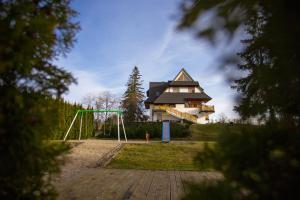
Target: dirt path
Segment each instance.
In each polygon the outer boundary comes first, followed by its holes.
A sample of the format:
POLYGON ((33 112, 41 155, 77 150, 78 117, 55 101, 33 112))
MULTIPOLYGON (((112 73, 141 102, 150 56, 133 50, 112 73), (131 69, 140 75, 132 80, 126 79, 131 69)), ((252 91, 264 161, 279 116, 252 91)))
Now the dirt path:
POLYGON ((185 192, 185 181, 190 181, 195 182, 208 179, 218 179, 223 178, 221 174, 214 172, 202 172, 180 171, 164 171, 142 170, 133 170, 107 169, 99 167, 99 162, 111 152, 118 148, 118 144, 117 141, 104 140, 87 140, 74 147, 68 157, 67 165, 64 166, 61 174, 54 183, 59 193, 59 199, 70 199, 74 200, 87 199, 97 199, 101 200, 118 199, 172 199, 180 199, 185 192))
POLYGON ((63 167, 60 175, 56 179, 57 182, 61 182, 65 183, 84 172, 90 168, 94 168, 98 165, 102 158, 115 149, 120 145, 116 140, 85 140, 77 141, 79 140, 74 141, 68 141, 74 146, 71 151, 68 155, 66 159, 66 163, 63 167))

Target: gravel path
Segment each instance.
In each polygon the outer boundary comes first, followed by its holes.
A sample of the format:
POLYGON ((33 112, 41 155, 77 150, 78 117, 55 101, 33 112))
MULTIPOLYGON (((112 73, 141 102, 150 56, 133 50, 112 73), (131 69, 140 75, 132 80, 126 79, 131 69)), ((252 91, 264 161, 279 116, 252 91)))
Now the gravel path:
POLYGON ((79 141, 73 140, 68 141, 74 146, 71 150, 71 152, 67 155, 66 162, 61 171, 60 175, 56 178, 56 182, 63 182, 63 183, 67 182, 71 179, 79 175, 87 169, 96 167, 103 157, 104 156, 118 147, 119 143, 115 140, 83 140, 79 141))

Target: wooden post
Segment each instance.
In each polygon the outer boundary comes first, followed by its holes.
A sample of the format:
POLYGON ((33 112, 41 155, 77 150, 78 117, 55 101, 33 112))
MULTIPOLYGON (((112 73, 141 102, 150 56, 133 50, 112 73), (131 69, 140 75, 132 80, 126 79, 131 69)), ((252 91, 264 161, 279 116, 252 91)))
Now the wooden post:
POLYGON ((123 120, 123 116, 121 114, 121 121, 123 129, 124 136, 125 138, 126 143, 127 142, 127 138, 125 129, 123 120))
POLYGON ((79 140, 81 140, 81 136, 82 126, 83 112, 81 112, 80 126, 79 136, 79 140))
POLYGON ((118 112, 117 117, 117 124, 118 128, 117 126, 118 134, 118 141, 120 144, 120 133, 119 120, 120 115, 118 112))
POLYGON ((73 121, 72 121, 70 126, 66 134, 65 133, 64 141, 65 141, 72 127, 79 112, 80 111, 77 111, 73 119, 73 121))

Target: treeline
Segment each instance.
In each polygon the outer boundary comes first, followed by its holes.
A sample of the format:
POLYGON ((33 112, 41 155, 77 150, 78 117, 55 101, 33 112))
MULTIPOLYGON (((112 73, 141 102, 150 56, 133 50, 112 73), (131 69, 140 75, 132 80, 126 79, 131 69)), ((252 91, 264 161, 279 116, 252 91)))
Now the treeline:
MULTIPOLYGON (((51 129, 47 135, 48 139, 61 140, 64 136, 68 129, 77 111, 81 109, 85 109, 79 104, 72 104, 62 99, 56 99, 48 98, 44 100, 46 101, 47 108, 52 115, 54 115, 54 120, 51 121, 51 129)), ((93 128, 94 117, 93 113, 86 112, 82 114, 79 113, 68 135, 67 139, 78 139, 79 135, 80 128, 81 114, 82 116, 82 124, 81 139, 85 139, 93 136, 94 129, 93 128)), ((87 109, 91 109, 89 106, 87 109)))

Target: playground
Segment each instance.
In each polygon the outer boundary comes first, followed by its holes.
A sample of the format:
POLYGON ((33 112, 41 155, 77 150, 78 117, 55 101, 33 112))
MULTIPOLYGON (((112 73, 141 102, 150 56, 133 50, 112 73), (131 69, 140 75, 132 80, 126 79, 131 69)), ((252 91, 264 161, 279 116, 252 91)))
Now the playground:
MULTIPOLYGON (((199 164, 195 162, 197 155, 203 150, 205 143, 200 141, 190 140, 172 140, 172 129, 171 124, 167 121, 161 122, 161 138, 146 140, 133 140, 126 137, 126 124, 123 119, 123 114, 121 110, 115 109, 113 110, 78 110, 72 120, 64 136, 63 140, 73 146, 70 152, 66 157, 66 164, 62 167, 62 171, 55 179, 54 183, 59 194, 59 199, 166 199, 181 199, 188 192, 188 184, 209 180, 217 180, 222 179, 222 175, 208 168, 203 170, 199 164), (117 116, 117 138, 113 139, 81 139, 82 130, 86 127, 84 123, 85 113, 110 112, 117 116), (72 130, 75 120, 79 120, 78 139, 68 140, 68 134, 72 130)), ((206 144, 212 147, 216 143, 211 141, 206 144)))

